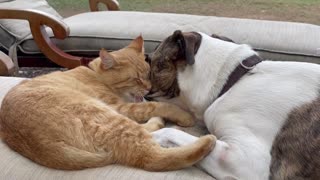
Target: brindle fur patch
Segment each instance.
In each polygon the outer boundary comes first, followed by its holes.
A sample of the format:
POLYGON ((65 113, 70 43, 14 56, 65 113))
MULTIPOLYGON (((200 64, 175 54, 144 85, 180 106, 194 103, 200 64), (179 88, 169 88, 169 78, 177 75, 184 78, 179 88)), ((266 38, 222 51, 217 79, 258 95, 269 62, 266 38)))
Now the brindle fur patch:
POLYGON ((156 48, 155 52, 151 55, 150 62, 151 70, 150 77, 152 84, 152 89, 149 95, 149 99, 152 94, 157 92, 161 92, 160 96, 164 96, 168 98, 172 98, 178 96, 180 91, 177 80, 177 70, 184 67, 188 64, 193 63, 186 60, 189 59, 194 59, 194 55, 197 51, 200 45, 201 41, 201 35, 195 32, 182 33, 181 31, 177 30, 174 34, 168 37, 156 48))
POLYGON ((270 180, 319 180, 320 178, 320 110, 319 112, 320 104, 320 96, 318 99, 310 103, 300 106, 302 107, 297 108, 290 113, 287 120, 279 132, 274 141, 271 152, 272 158, 270 169, 270 180))

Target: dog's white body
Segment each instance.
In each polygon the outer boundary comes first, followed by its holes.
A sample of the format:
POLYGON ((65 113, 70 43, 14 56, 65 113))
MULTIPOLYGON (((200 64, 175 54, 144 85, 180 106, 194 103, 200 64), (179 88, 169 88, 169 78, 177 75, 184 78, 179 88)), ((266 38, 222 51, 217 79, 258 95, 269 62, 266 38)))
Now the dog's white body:
MULTIPOLYGON (((263 180, 268 179, 269 173, 269 167, 271 158, 270 153, 273 141, 279 130, 287 118, 288 114, 295 108, 299 108, 302 104, 310 102, 318 97, 320 80, 320 66, 315 64, 294 62, 282 62, 264 61, 260 63, 244 76, 228 91, 222 96, 215 100, 218 94, 227 80, 229 75, 242 60, 256 54, 249 46, 235 44, 212 38, 204 34, 200 33, 202 37, 201 44, 195 58, 195 64, 191 66, 187 66, 183 71, 178 73, 178 81, 181 92, 181 96, 185 103, 198 119, 204 119, 206 126, 211 133, 217 136, 218 140, 214 149, 205 159, 197 164, 217 179, 263 180)), ((188 144, 196 140, 197 138, 181 131, 174 129, 165 128, 154 133, 154 137, 160 144, 172 143, 176 145, 183 145, 188 144)))

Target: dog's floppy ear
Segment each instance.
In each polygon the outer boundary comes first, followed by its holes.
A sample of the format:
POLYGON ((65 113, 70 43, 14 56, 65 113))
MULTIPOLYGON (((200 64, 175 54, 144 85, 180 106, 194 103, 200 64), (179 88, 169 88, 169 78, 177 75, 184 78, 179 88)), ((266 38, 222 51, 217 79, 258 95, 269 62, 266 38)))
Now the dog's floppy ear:
POLYGON ((186 61, 187 64, 192 65, 194 64, 195 60, 194 56, 200 45, 201 39, 201 35, 198 35, 200 34, 194 32, 186 33, 182 33, 181 30, 177 30, 173 33, 172 38, 178 45, 180 49, 183 56, 185 57, 186 61))
POLYGON ((234 41, 229 38, 223 36, 215 35, 217 34, 212 34, 211 37, 216 38, 221 40, 230 42, 235 43, 234 41))

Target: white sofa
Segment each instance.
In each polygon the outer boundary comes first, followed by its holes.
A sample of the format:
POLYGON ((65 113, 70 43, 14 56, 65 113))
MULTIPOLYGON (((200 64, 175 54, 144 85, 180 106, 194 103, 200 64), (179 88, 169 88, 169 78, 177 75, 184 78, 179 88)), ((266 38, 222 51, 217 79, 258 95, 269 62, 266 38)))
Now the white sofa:
MULTIPOLYGON (((70 34, 63 40, 52 38, 59 48, 66 52, 81 53, 96 53, 101 48, 116 50, 125 46, 128 42, 141 33, 145 40, 146 53, 152 52, 158 43, 177 29, 185 31, 200 31, 210 34, 216 34, 228 37, 239 43, 247 43, 260 52, 261 56, 268 59, 293 61, 295 60, 318 63, 320 62, 320 26, 301 23, 281 22, 206 16, 202 16, 161 13, 114 11, 88 12, 65 18, 63 18, 43 0, 1 0, 0 5, 0 18, 2 9, 36 9, 47 13, 67 33, 70 28, 70 34)), ((0 179, 69 179, 93 179, 97 180, 104 179, 159 179, 204 180, 214 179, 195 167, 193 167, 177 171, 165 172, 149 172, 117 165, 79 171, 62 171, 45 168, 32 162, 9 149, 4 143, 0 141, 0 179)), ((17 52, 22 52, 28 54, 37 54, 41 53, 31 34, 27 21, 0 19, 0 46, 10 52, 11 58, 16 59, 17 52)), ((0 102, 8 90, 23 79, 9 77, 0 77, 0 102)), ((53 37, 51 29, 47 28, 49 35, 53 37)))
MULTIPOLYGON (((259 20, 190 15, 182 14, 158 13, 123 11, 103 11, 83 13, 66 18, 62 18, 53 8, 49 6, 45 0, 7 0, 4 2, 0 3, 0 9, 35 9, 49 14, 66 27, 70 29, 70 34, 63 40, 52 38, 59 48, 66 52, 70 52, 82 54, 97 54, 98 50, 102 48, 109 50, 116 50, 121 48, 127 44, 134 38, 140 34, 142 34, 145 40, 146 53, 152 52, 157 45, 166 37, 172 34, 174 30, 180 29, 184 31, 200 31, 209 34, 215 34, 228 37, 238 43, 245 43, 250 45, 259 52, 262 57, 269 59, 295 61, 295 60, 320 63, 320 26, 303 23, 286 22, 259 20)), ((27 54, 37 54, 41 53, 33 38, 27 21, 0 19, 0 44, 6 49, 10 51, 11 58, 15 59, 16 52, 20 51, 27 54)), ((53 37, 51 30, 47 29, 51 37, 53 37)))

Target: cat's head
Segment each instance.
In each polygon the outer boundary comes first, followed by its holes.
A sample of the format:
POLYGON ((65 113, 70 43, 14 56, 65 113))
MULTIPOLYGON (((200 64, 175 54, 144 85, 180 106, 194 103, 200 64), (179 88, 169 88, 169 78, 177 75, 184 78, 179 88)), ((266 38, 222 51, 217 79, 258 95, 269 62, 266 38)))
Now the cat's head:
POLYGON ((135 39, 126 47, 117 51, 111 52, 110 53, 105 50, 100 50, 98 61, 91 65, 98 75, 98 78, 105 84, 113 89, 117 93, 126 100, 132 102, 138 102, 143 100, 143 96, 148 93, 151 88, 151 84, 149 80, 149 73, 150 69, 149 64, 145 61, 144 50, 144 45, 142 36, 140 36, 135 39))

